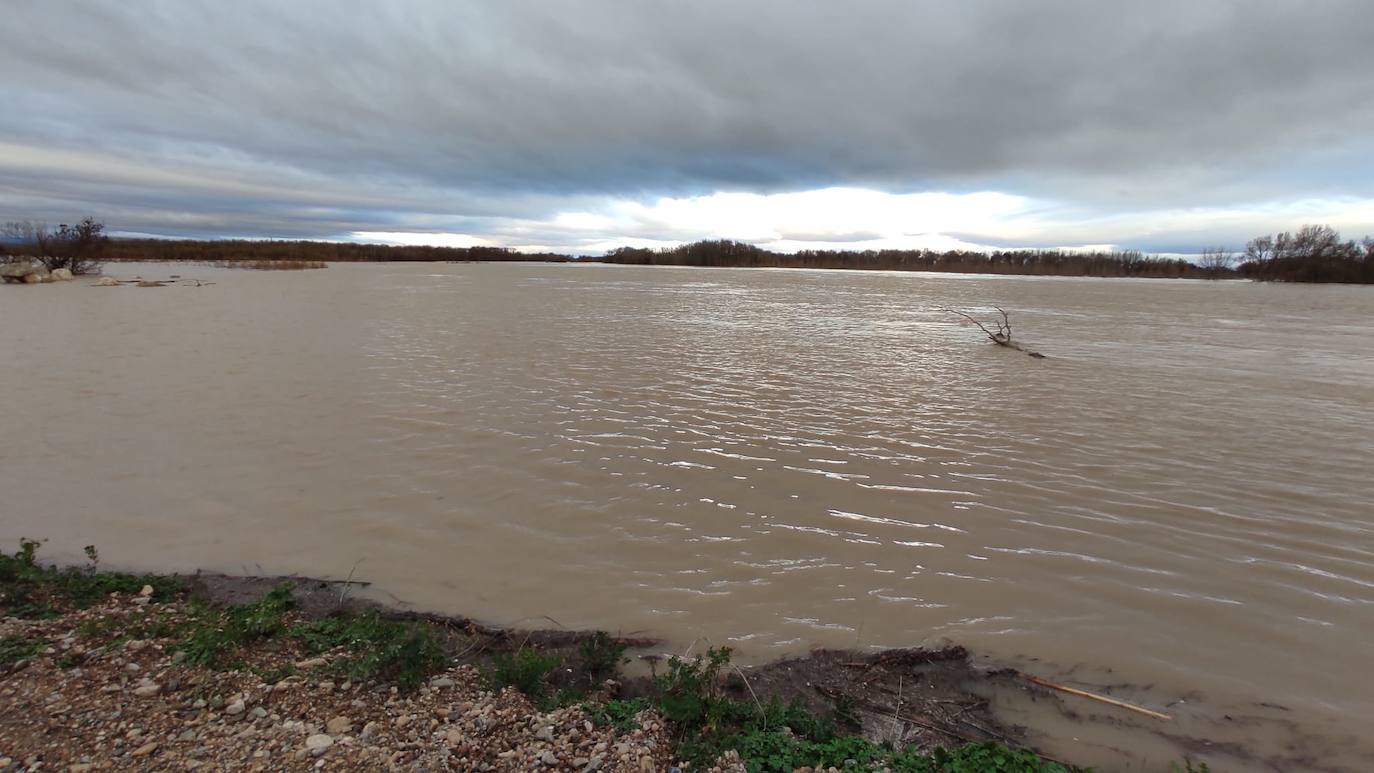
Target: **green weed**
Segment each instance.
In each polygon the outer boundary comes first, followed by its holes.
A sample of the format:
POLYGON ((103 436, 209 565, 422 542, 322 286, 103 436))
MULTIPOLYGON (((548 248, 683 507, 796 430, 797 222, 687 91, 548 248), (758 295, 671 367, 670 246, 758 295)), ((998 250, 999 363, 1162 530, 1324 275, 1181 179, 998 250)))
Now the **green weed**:
POLYGON ((730 660, 730 649, 711 649, 691 660, 671 658, 666 674, 655 677, 653 705, 676 726, 678 755, 695 769, 707 767, 724 752, 734 749, 751 773, 787 773, 801 767, 850 769, 884 767, 898 773, 1069 773, 1063 766, 1045 761, 1030 751, 1013 749, 994 743, 973 745, 926 755, 918 751, 898 752, 857 735, 841 733, 838 726, 854 722, 853 706, 839 706, 830 717, 815 714, 799 703, 740 701, 723 694, 717 686, 730 660))
POLYGON ((523 646, 514 653, 500 653, 495 656, 491 670, 487 674, 488 684, 497 691, 506 687, 514 687, 539 706, 550 706, 548 675, 563 662, 558 656, 541 653, 535 649, 523 646))
POLYGON ((0 638, 0 666, 8 666, 35 656, 48 646, 48 642, 40 638, 33 638, 20 635, 8 635, 0 638))
POLYGON ((243 646, 274 637, 285 629, 284 615, 295 606, 291 594, 291 583, 282 583, 257 602, 220 609, 200 607, 187 636, 173 649, 184 652, 186 663, 222 669, 234 666, 233 658, 243 646))
POLYGON ((624 656, 627 647, 603 631, 596 631, 580 645, 578 667, 589 689, 594 689, 607 679, 614 677, 622 664, 629 662, 624 656))
POLYGON ((633 730, 638 726, 635 719, 638 714, 650 706, 649 701, 643 697, 627 700, 610 700, 600 704, 583 704, 581 708, 589 717, 594 724, 600 727, 611 726, 622 732, 633 730))
POLYGON ((308 650, 318 653, 340 647, 346 648, 348 654, 332 663, 331 667, 335 672, 354 680, 381 679, 393 681, 404 689, 415 689, 431 674, 441 670, 447 665, 448 659, 442 647, 429 628, 419 624, 409 624, 384 620, 374 610, 360 614, 349 614, 303 623, 292 628, 291 634, 303 642, 308 650))
POLYGON ((41 542, 29 539, 21 539, 19 550, 12 555, 0 554, 0 607, 15 617, 38 619, 55 617, 63 606, 88 607, 112 593, 137 593, 146 585, 152 587, 154 600, 166 599, 185 589, 184 583, 173 577, 100 571, 98 554, 94 546, 86 546, 85 551, 90 563, 84 567, 59 568, 38 564, 37 555, 41 542))

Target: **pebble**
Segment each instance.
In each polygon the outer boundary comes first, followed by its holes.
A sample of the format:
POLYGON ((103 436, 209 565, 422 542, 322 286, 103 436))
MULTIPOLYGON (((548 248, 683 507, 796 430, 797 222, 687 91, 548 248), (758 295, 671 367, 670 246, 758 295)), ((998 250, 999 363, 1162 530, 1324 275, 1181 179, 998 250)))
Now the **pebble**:
POLYGON ((134 757, 144 757, 150 755, 158 748, 158 744, 155 742, 150 742, 134 750, 130 755, 134 757))
POLYGON ((348 717, 342 716, 337 716, 326 722, 326 729, 329 734, 334 735, 343 735, 348 733, 352 727, 352 722, 348 717))
POLYGON ((307 659, 297 662, 294 664, 297 669, 308 669, 326 666, 328 662, 325 658, 316 657, 307 659))
POLYGON ((327 750, 334 745, 334 740, 330 735, 324 734, 315 734, 308 737, 305 742, 306 749, 314 756, 320 756, 327 750))
POLYGON ((236 699, 224 708, 224 713, 230 715, 237 715, 241 714, 246 710, 246 706, 243 700, 241 699, 236 699))
POLYGON ((133 691, 134 695, 140 697, 150 697, 159 693, 161 688, 158 684, 144 678, 140 683, 133 691))

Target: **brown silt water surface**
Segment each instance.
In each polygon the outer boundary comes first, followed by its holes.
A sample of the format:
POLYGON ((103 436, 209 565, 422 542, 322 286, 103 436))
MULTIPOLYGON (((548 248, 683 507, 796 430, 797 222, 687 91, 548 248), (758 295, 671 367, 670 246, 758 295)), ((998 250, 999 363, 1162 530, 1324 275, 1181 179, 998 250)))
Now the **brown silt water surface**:
POLYGON ((139 568, 365 578, 379 598, 506 623, 548 615, 562 625, 651 633, 681 648, 696 640, 732 647, 757 662, 817 646, 870 648, 960 643, 985 658, 1177 715, 1160 727, 1064 696, 1063 707, 1110 728, 1092 733, 1004 709, 1053 737, 1045 750, 1080 761, 1143 770, 1163 769, 1205 737, 1250 754, 1233 768, 1358 770, 1366 764, 1374 698, 1374 374, 1374 290, 1353 287, 774 270, 717 270, 521 264, 337 264, 321 271, 265 272, 143 265, 110 267, 117 276, 183 274, 216 282, 207 287, 91 288, 88 283, 0 289, 0 538, 13 550, 21 536, 49 538, 46 556, 74 561, 93 542, 107 564, 139 568), (1009 310, 1017 337, 1046 360, 993 346, 947 308, 987 315, 993 303, 1009 310))

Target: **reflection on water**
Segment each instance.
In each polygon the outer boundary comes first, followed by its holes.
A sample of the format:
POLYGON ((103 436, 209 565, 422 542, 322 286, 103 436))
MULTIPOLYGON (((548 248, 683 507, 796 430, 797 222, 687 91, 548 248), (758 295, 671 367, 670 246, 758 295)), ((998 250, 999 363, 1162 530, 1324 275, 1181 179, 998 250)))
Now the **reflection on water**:
POLYGON ((109 560, 137 566, 345 576, 351 568, 408 604, 506 621, 547 614, 565 625, 647 630, 677 641, 733 643, 755 660, 813 645, 901 646, 951 639, 998 659, 1037 659, 1050 676, 1110 668, 1096 683, 1132 683, 1139 701, 1200 703, 1197 733, 1215 712, 1275 701, 1334 736, 1357 735, 1374 715, 1374 683, 1360 657, 1374 631, 1374 521, 1368 463, 1374 456, 1374 294, 1368 288, 828 272, 470 265, 344 265, 292 275, 198 269, 218 282, 206 288, 7 287, 0 296, 2 538, 49 536, 52 553, 75 557, 92 541, 109 560), (988 345, 943 308, 981 309, 1009 307, 1019 336, 1051 358, 1041 361, 988 345))

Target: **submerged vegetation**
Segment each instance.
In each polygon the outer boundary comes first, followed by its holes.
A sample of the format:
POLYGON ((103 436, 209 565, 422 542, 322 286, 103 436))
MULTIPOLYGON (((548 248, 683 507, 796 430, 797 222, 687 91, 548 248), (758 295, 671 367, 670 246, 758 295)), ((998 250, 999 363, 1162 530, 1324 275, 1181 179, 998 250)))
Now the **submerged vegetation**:
MULTIPOLYGON (((842 707, 820 714, 799 703, 758 697, 732 662, 729 648, 712 649, 691 659, 670 657, 665 671, 648 679, 639 696, 622 695, 619 669, 625 662, 626 642, 601 631, 580 637, 575 646, 549 649, 526 641, 512 648, 495 652, 453 651, 439 621, 393 619, 375 609, 341 610, 311 619, 297 607, 292 583, 281 583, 252 602, 221 607, 189 596, 189 585, 176 578, 100 571, 95 548, 87 548, 88 566, 65 569, 42 566, 37 559, 38 541, 24 540, 15 554, 0 554, 0 616, 53 616, 103 600, 111 594, 130 594, 139 602, 133 614, 114 613, 84 620, 80 635, 108 642, 95 651, 151 638, 168 640, 167 649, 184 667, 255 672, 271 683, 303 668, 355 682, 389 684, 413 692, 433 676, 462 661, 482 663, 491 689, 516 688, 540 708, 579 707, 594 725, 630 732, 646 717, 661 716, 672 730, 675 759, 689 763, 692 770, 707 768, 720 758, 735 759, 752 773, 794 770, 806 766, 832 766, 845 770, 888 769, 897 773, 1060 773, 1069 769, 1029 751, 987 741, 948 749, 895 748, 860 736, 850 713, 842 707), (733 679, 749 688, 749 699, 731 697, 727 688, 733 679)), ((49 642, 32 636, 13 634, 0 637, 0 674, 43 654, 49 642)), ((81 665, 85 656, 56 655, 63 670, 81 665)))

